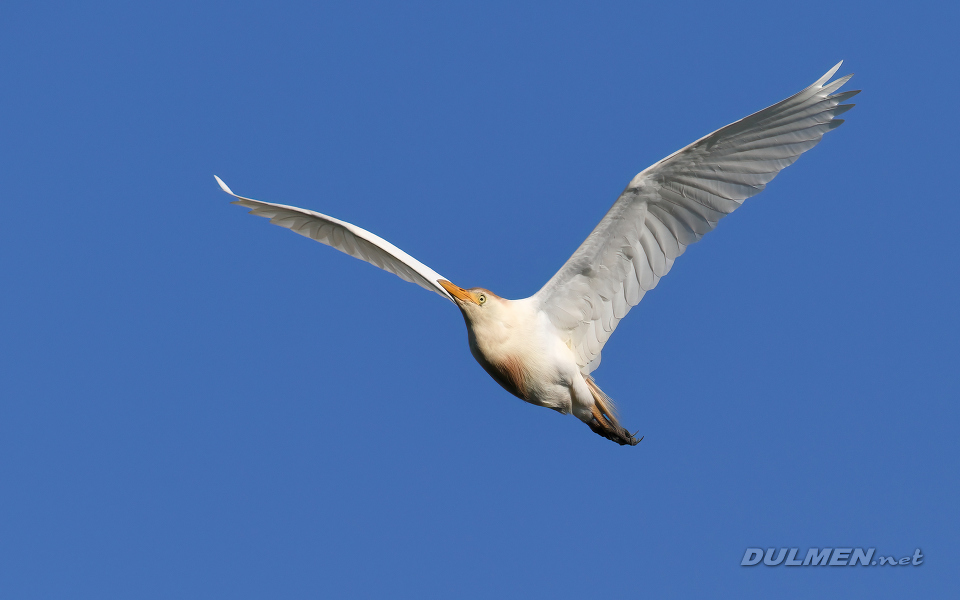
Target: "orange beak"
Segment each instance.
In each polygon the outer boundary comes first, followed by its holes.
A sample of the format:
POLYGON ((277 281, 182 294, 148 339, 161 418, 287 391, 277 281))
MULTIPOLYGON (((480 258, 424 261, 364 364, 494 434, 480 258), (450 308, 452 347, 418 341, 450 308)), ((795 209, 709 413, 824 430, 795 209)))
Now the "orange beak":
POLYGON ((478 304, 477 300, 474 298, 472 293, 458 286, 457 286, 446 280, 440 280, 438 282, 442 287, 456 299, 462 302, 471 302, 478 304))

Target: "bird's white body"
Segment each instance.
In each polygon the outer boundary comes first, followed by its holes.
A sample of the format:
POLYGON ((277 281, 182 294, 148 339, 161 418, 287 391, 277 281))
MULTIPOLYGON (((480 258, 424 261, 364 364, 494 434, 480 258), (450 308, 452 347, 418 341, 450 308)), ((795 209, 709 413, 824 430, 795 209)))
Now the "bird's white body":
POLYGON ((835 93, 851 76, 826 83, 840 67, 840 63, 802 92, 711 133, 638 173, 590 235, 554 276, 532 298, 506 300, 482 288, 462 289, 387 241, 362 228, 313 211, 236 196, 218 177, 221 188, 258 216, 382 268, 453 301, 464 315, 471 353, 481 365, 505 390, 530 403, 575 415, 597 433, 620 444, 634 445, 639 441, 619 424, 613 402, 597 386, 590 374, 599 366, 602 348, 623 317, 669 272, 678 257, 748 198, 760 192, 783 169, 820 141, 823 135, 844 122, 836 117, 854 106, 841 103, 859 91, 835 93))
POLYGON ((484 289, 465 290, 445 280, 440 280, 442 287, 451 294, 464 316, 471 353, 488 374, 507 391, 529 403, 555 410, 563 414, 572 413, 601 435, 622 444, 635 444, 639 441, 618 424, 612 400, 600 391, 578 360, 569 339, 553 322, 537 296, 518 300, 503 299, 484 289))
POLYGON ((562 340, 561 334, 540 307, 536 299, 509 300, 495 297, 488 300, 484 310, 475 311, 476 315, 467 315, 468 337, 471 353, 486 371, 506 389, 527 402, 553 409, 565 414, 575 410, 578 405, 593 403, 573 352, 562 340))

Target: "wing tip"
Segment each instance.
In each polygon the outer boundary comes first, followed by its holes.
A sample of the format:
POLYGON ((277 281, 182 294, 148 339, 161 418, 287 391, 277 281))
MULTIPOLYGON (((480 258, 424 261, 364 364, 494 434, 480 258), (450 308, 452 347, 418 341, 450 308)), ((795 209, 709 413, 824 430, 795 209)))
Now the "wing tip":
POLYGON ((823 87, 826 82, 832 77, 833 77, 843 63, 843 59, 829 70, 810 87, 823 87))
POLYGON ((847 100, 859 94, 862 90, 858 89, 856 90, 850 90, 830 95, 828 98, 832 100, 836 100, 838 102, 842 102, 847 100))
POLYGON ((223 180, 216 175, 214 177, 222 191, 236 197, 236 195, 232 191, 223 181, 223 180))

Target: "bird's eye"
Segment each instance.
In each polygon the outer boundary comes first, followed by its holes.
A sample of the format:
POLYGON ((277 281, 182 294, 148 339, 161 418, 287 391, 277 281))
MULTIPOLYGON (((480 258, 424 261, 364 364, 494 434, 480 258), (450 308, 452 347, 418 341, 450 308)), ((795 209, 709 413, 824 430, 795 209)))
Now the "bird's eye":
POLYGON ((483 305, 486 301, 486 297, 484 294, 480 294, 478 297, 478 303, 479 305, 483 305))

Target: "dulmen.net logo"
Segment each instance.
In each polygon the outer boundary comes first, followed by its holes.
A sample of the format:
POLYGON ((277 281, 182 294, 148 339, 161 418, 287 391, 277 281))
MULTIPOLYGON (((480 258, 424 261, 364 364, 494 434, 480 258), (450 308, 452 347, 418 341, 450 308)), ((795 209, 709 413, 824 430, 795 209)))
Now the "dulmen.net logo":
POLYGON ((765 551, 761 548, 747 548, 741 562, 741 566, 754 566, 762 563, 767 566, 858 566, 919 566, 923 561, 923 555, 918 547, 912 556, 895 557, 875 555, 876 548, 869 548, 865 550, 861 548, 809 548, 803 559, 799 558, 799 548, 769 548, 765 551))

